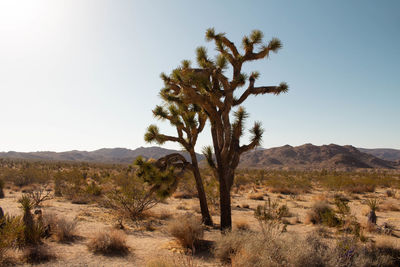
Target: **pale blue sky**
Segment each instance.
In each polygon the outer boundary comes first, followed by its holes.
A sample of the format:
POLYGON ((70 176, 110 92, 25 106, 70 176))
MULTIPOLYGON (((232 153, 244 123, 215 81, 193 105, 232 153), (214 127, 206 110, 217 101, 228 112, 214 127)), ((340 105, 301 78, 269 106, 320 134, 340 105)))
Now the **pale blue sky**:
MULTIPOLYGON (((224 33, 239 46, 243 35, 254 29, 262 29, 267 40, 275 36, 283 41, 283 49, 266 60, 248 65, 247 70, 258 70, 262 74, 257 85, 273 85, 285 80, 290 86, 289 94, 278 96, 269 95, 249 98, 245 105, 250 115, 248 125, 259 119, 266 130, 263 147, 312 143, 319 145, 332 143, 347 144, 368 148, 383 147, 400 148, 400 1, 348 1, 285 1, 161 1, 78 0, 62 1, 55 0, 37 1, 0 0, 0 151, 73 150, 92 150, 104 147, 121 147, 134 148, 144 145, 143 136, 146 126, 156 121, 168 134, 174 131, 168 124, 161 124, 152 117, 151 109, 160 102, 157 95, 162 84, 158 74, 171 71, 183 59, 194 59, 194 49, 200 45, 212 46, 204 41, 205 30, 210 26, 224 33)), ((208 131, 199 139, 198 150, 210 143, 208 131)), ((177 148, 172 143, 164 147, 177 148)))

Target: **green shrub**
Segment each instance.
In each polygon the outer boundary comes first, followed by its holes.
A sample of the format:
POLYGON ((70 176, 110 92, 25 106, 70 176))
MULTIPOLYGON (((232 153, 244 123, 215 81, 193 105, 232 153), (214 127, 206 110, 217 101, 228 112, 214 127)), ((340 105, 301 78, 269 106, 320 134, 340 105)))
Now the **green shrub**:
POLYGON ((4 255, 7 250, 18 247, 22 243, 24 227, 20 216, 10 216, 7 214, 2 215, 4 216, 0 216, 0 226, 1 224, 0 231, 0 266, 4 259, 4 255))
POLYGON ((149 191, 149 187, 134 175, 127 175, 124 180, 121 180, 122 185, 118 188, 116 188, 107 193, 105 202, 106 206, 107 206, 119 212, 122 216, 127 217, 134 221, 140 220, 143 216, 143 212, 144 212, 152 208, 162 200, 157 196, 157 192, 150 190, 149 191))
POLYGON ((44 228, 43 230, 43 225, 34 221, 31 211, 33 207, 33 203, 29 196, 28 195, 24 195, 17 201, 21 204, 20 208, 21 208, 23 212, 23 215, 22 220, 24 228, 23 235, 23 246, 32 246, 37 245, 41 243, 41 237, 43 234, 44 228))
POLYGON ((86 191, 86 193, 92 196, 100 196, 102 193, 102 188, 93 181, 89 184, 88 184, 85 191, 86 191))
POLYGON ((318 202, 320 203, 316 203, 312 206, 311 211, 308 212, 306 216, 306 222, 310 222, 314 224, 323 224, 330 227, 334 227, 340 225, 341 221, 340 220, 336 215, 336 212, 330 207, 328 203, 324 202, 318 202))
POLYGON ((267 232, 271 233, 277 230, 281 232, 286 231, 287 224, 283 220, 284 217, 290 217, 291 214, 287 205, 281 205, 276 201, 272 201, 269 197, 264 205, 258 205, 254 213, 254 215, 260 223, 263 232, 267 232))

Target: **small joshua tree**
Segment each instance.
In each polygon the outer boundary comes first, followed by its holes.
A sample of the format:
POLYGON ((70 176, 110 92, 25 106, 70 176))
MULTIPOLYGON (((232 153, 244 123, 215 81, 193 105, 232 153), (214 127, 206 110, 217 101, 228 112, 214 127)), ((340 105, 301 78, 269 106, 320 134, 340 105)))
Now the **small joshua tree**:
POLYGON ((134 221, 140 219, 144 211, 150 209, 159 203, 163 199, 167 197, 173 193, 177 186, 179 177, 185 172, 189 164, 182 155, 177 153, 166 156, 155 162, 151 161, 145 161, 142 157, 138 157, 134 163, 137 167, 136 173, 126 176, 123 183, 117 188, 110 192, 107 196, 109 206, 118 210, 126 214, 134 221), (177 172, 178 168, 182 171, 177 172))
MULTIPOLYGON (((203 110, 198 105, 194 104, 187 105, 180 101, 174 98, 175 101, 170 101, 169 96, 161 93, 161 96, 165 102, 165 106, 159 105, 152 111, 155 117, 161 120, 168 120, 172 126, 176 128, 177 132, 177 136, 169 136, 160 133, 158 128, 155 124, 149 126, 145 135, 145 142, 155 142, 159 144, 163 144, 168 141, 179 143, 190 155, 191 161, 191 170, 195 179, 202 217, 204 224, 211 226, 213 223, 209 211, 203 183, 198 164, 197 156, 195 152, 195 147, 199 133, 203 130, 206 123, 207 117, 203 110)), ((189 66, 190 62, 186 61, 181 64, 189 66)))

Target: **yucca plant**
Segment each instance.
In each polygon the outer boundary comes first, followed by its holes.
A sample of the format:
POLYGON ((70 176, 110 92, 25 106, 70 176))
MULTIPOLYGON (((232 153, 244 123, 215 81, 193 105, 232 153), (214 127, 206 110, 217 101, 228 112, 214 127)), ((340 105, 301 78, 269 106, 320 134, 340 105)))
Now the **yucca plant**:
POLYGON ((368 207, 369 205, 370 211, 367 216, 368 218, 368 223, 375 225, 377 223, 377 219, 376 212, 378 208, 379 203, 377 199, 376 198, 372 199, 368 199, 367 202, 368 207))
POLYGON ((31 211, 34 205, 33 206, 33 202, 31 199, 28 195, 23 195, 18 201, 23 212, 22 223, 23 221, 24 231, 23 230, 24 244, 27 245, 36 245, 40 243, 41 236, 43 231, 43 227, 39 224, 34 222, 33 216, 31 211))
POLYGON ((374 199, 369 199, 367 200, 367 204, 371 211, 375 211, 374 212, 378 210, 379 202, 376 198, 372 198, 374 199))
POLYGON ((10 249, 17 247, 21 242, 23 231, 24 228, 20 216, 12 216, 3 213, 2 209, 0 207, 0 265, 1 265, 3 258, 5 252, 10 249))

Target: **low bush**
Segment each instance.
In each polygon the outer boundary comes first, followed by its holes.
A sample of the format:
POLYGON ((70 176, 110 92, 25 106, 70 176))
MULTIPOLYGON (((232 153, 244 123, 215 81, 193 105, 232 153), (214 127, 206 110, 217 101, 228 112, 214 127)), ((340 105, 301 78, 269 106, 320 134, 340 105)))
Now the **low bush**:
POLYGON ((198 243, 204 234, 204 230, 200 218, 196 218, 193 214, 187 214, 186 215, 182 215, 173 220, 170 221, 167 227, 168 232, 185 248, 191 249, 193 252, 196 247, 198 243))
POLYGON ((279 234, 281 232, 285 232, 288 222, 283 218, 287 217, 291 217, 292 215, 289 210, 286 204, 281 205, 276 201, 272 201, 269 197, 264 205, 258 205, 254 213, 255 218, 259 221, 262 230, 264 234, 267 232, 270 234, 273 233, 279 234))
POLYGON ((54 231, 54 235, 55 239, 59 242, 69 242, 73 241, 76 236, 76 231, 77 221, 75 220, 71 220, 64 218, 58 218, 55 220, 54 231))
POLYGON ((0 207, 0 267, 3 261, 6 251, 13 248, 18 247, 20 242, 22 242, 24 227, 22 223, 22 220, 20 216, 10 216, 7 214, 2 214, 2 210, 0 207))
POLYGON ((305 221, 306 223, 319 224, 323 224, 330 227, 334 227, 339 225, 340 221, 338 217, 336 216, 336 212, 331 208, 327 202, 318 202, 313 205, 310 211, 306 214, 306 218, 305 221))
POLYGON ((31 246, 24 249, 23 253, 23 257, 28 263, 35 264, 49 261, 55 258, 56 258, 53 252, 45 245, 38 245, 34 246, 31 246))
POLYGON ((121 216, 130 218, 131 220, 135 222, 138 220, 142 219, 144 212, 152 208, 159 203, 163 199, 158 196, 156 191, 149 189, 144 182, 139 180, 136 176, 129 176, 126 180, 119 188, 112 190, 106 195, 106 206, 115 210, 120 213, 121 216))
POLYGON ((242 219, 243 220, 239 220, 235 222, 235 226, 237 230, 244 231, 248 231, 250 230, 250 226, 248 222, 246 220, 242 219))
POLYGON ((112 256, 114 255, 119 256, 123 256, 129 254, 129 248, 126 243, 126 236, 122 231, 113 229, 97 233, 88 243, 88 249, 94 253, 112 256))

